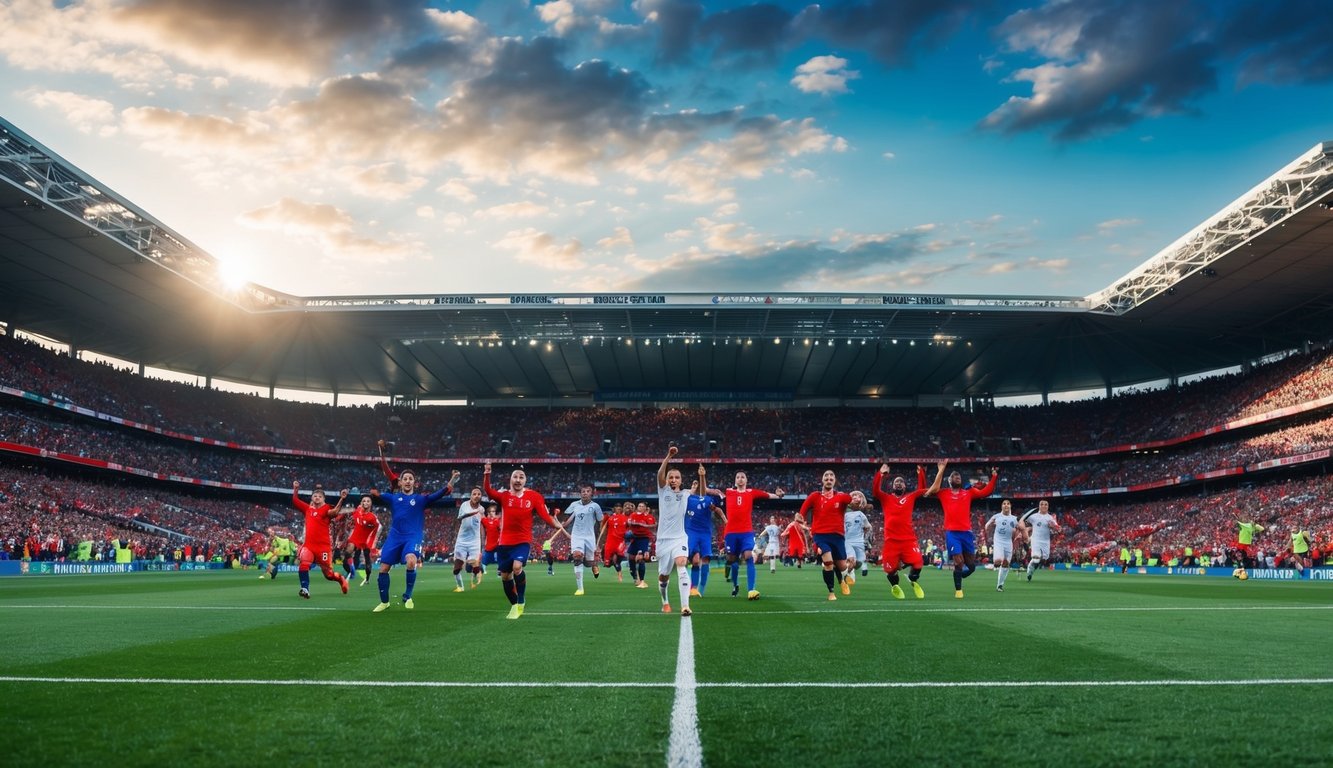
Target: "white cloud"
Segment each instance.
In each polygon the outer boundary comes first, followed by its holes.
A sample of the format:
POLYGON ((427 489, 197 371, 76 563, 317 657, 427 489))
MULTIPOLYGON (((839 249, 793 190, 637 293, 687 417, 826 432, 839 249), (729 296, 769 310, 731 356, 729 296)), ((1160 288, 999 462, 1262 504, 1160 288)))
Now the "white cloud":
POLYGON ((476 211, 475 215, 480 218, 486 218, 498 220, 507 220, 521 218, 530 218, 544 215, 550 213, 549 207, 528 201, 517 201, 498 205, 476 211))
POLYGON ((115 108, 111 102, 67 91, 29 89, 21 94, 31 103, 40 108, 51 108, 60 112, 71 125, 81 132, 87 134, 96 133, 102 136, 112 135, 116 130, 116 121, 115 108))
POLYGON ((435 190, 447 196, 468 204, 474 203, 478 199, 476 195, 461 179, 454 178, 449 180, 435 190))
POLYGON ((847 81, 860 78, 860 72, 847 69, 848 61, 840 57, 827 55, 814 57, 797 67, 796 74, 790 81, 797 89, 805 93, 836 94, 848 92, 847 81))
POLYGON ((628 228, 621 226, 617 226, 614 230, 612 235, 598 240, 596 244, 598 248, 606 249, 619 248, 633 250, 635 246, 633 238, 628 228))
POLYGON ((283 198, 276 203, 243 213, 237 219, 238 223, 251 229, 277 232, 299 241, 319 246, 324 257, 344 262, 375 264, 381 265, 413 258, 420 260, 426 256, 422 244, 398 238, 376 239, 357 234, 354 217, 348 212, 329 204, 309 203, 291 198, 283 198))
POLYGON ((561 271, 570 271, 584 268, 587 264, 581 257, 583 250, 582 242, 575 238, 570 238, 563 243, 558 242, 554 235, 531 228, 507 232, 502 238, 494 243, 495 247, 513 252, 519 261, 547 269, 561 271))

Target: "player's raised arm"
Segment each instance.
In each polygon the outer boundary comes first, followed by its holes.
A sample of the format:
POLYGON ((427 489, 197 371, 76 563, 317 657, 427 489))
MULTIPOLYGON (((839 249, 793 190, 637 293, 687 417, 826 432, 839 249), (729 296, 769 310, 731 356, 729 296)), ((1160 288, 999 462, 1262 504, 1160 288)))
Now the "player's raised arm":
POLYGON ((340 492, 339 498, 336 504, 330 512, 330 516, 338 516, 342 514, 341 509, 349 493, 349 489, 343 488, 340 492))
POLYGON ((992 466, 989 481, 980 489, 973 488, 973 495, 978 498, 989 496, 995 489, 998 477, 998 466, 992 466))
POLYGON ((558 529, 562 532, 566 532, 563 526, 548 510, 544 500, 539 500, 534 509, 537 514, 550 526, 558 529))
POLYGON ((657 472, 657 478, 658 488, 664 488, 667 484, 666 477, 670 460, 677 455, 678 450, 675 445, 671 445, 657 472))
POLYGON ((924 492, 923 496, 928 497, 936 495, 940 490, 947 465, 947 460, 941 460, 937 462, 937 474, 931 486, 924 492))
POLYGON ((382 439, 377 440, 377 447, 379 454, 381 469, 386 478, 389 482, 391 491, 396 487, 398 480, 398 475, 392 469, 388 463, 383 451, 387 443, 382 439))
POLYGON ((487 497, 495 500, 500 498, 499 494, 491 485, 492 462, 486 461, 483 467, 483 489, 487 497))
POLYGON ((425 504, 428 506, 442 499, 443 497, 452 493, 454 485, 462 474, 457 470, 453 470, 451 474, 450 481, 442 488, 428 495, 425 500, 425 504))
POLYGON ((299 498, 299 493, 300 485, 299 481, 293 481, 292 486, 292 499, 294 507, 306 514, 310 509, 310 506, 299 498))

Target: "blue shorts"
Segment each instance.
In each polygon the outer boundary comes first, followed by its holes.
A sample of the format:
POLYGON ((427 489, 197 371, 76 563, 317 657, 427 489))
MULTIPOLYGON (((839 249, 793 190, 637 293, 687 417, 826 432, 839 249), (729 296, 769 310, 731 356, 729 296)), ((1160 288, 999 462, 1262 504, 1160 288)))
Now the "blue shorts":
POLYGON ((949 557, 960 555, 974 555, 976 550, 974 533, 967 531, 946 531, 946 549, 949 557))
POLYGON ((496 550, 487 550, 483 551, 481 562, 482 565, 490 565, 498 563, 497 553, 498 549, 496 550))
POLYGON ((725 547, 730 555, 738 557, 742 556, 746 551, 753 551, 754 547, 754 535, 752 531, 747 533, 729 533, 724 536, 725 547))
POLYGON ((497 547, 495 554, 501 573, 512 573, 515 562, 526 564, 530 554, 531 543, 523 543, 511 545, 501 545, 497 547))
POLYGON ((649 537, 642 537, 636 536, 631 538, 627 551, 627 556, 632 557, 639 554, 649 555, 651 541, 649 537))
POLYGON ((423 560, 421 539, 410 541, 403 537, 391 534, 386 539, 380 551, 379 562, 383 564, 393 565, 406 563, 406 558, 409 554, 414 555, 419 562, 423 560))
POLYGON ((822 533, 820 534, 814 534, 814 541, 816 546, 823 552, 831 554, 834 561, 842 560, 846 560, 845 535, 822 533))
POLYGON ((708 533, 698 532, 687 532, 688 549, 688 553, 690 557, 697 554, 705 558, 711 558, 713 553, 712 550, 712 535, 708 533))

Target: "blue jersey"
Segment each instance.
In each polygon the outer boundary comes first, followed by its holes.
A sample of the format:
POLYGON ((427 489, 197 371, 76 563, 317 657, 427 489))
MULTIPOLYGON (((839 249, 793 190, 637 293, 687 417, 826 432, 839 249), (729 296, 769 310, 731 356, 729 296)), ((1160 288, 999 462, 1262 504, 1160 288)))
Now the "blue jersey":
POLYGON ((424 534, 424 512, 426 508, 436 503, 452 490, 448 485, 430 494, 410 494, 394 493, 380 496, 389 504, 391 511, 391 521, 388 536, 400 538, 407 541, 421 541, 424 534))
POLYGON ((713 534, 712 508, 712 498, 708 496, 689 495, 685 515, 685 530, 687 534, 705 534, 711 538, 713 534))

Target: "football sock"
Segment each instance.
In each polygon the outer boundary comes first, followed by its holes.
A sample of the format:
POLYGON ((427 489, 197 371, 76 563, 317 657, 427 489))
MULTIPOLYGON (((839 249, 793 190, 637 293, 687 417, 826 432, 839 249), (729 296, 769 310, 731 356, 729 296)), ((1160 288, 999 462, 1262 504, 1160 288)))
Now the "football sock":
POLYGON ((1026 571, 1029 578, 1031 577, 1035 570, 1036 561, 1034 560, 1028 562, 1026 571))
POLYGON ((917 568, 912 568, 909 574, 909 579, 912 583, 918 581, 920 575, 923 569, 917 568))
POLYGON ((576 583, 576 589, 581 590, 583 589, 583 584, 584 580, 583 573, 584 567, 581 561, 580 563, 575 564, 573 569, 576 583))
POLYGON ((378 574, 377 583, 381 602, 385 603, 389 602, 390 575, 386 572, 382 572, 378 574))
POLYGON ((894 571, 887 574, 888 582, 893 586, 898 586, 900 579, 899 575, 897 571, 894 571))
POLYGON ((526 571, 515 573, 514 578, 517 602, 520 603, 525 603, 526 577, 526 571))
POLYGON ((659 591, 663 604, 668 604, 668 581, 659 579, 659 591))
POLYGON ((689 607, 689 597, 690 583, 687 578, 687 573, 685 565, 677 566, 678 586, 682 609, 689 607))
POLYGON ((832 570, 823 570, 822 573, 823 579, 830 593, 834 592, 835 584, 835 578, 832 570))
POLYGON ((517 595, 513 579, 505 580, 502 579, 502 585, 506 597, 511 604, 515 604, 517 601, 517 595))
POLYGON ((973 574, 976 570, 976 566, 973 562, 965 565, 965 569, 959 578, 966 578, 973 574))
POLYGON ((302 589, 308 589, 310 581, 308 570, 303 569, 299 571, 300 585, 302 589))
POLYGON ((955 568, 952 575, 956 591, 961 591, 963 575, 959 569, 955 568))
POLYGON ((747 591, 754 591, 756 582, 756 568, 754 562, 751 560, 747 560, 746 566, 747 580, 747 591))
POLYGON ((844 573, 840 570, 834 569, 833 572, 837 583, 842 583, 844 579, 844 573))
POLYGON ((461 571, 454 571, 453 575, 455 579, 456 585, 459 589, 463 587, 463 582, 461 574, 461 571))
POLYGON ((1009 567, 1005 566, 997 567, 997 586, 1003 586, 1009 572, 1009 567))
POLYGON ((638 579, 643 582, 646 578, 646 562, 641 561, 637 565, 638 579))
POLYGON ((700 569, 699 581, 695 585, 699 592, 702 594, 707 584, 711 567, 709 563, 705 562, 700 569))
POLYGON ((405 577, 406 585, 403 597, 405 601, 412 598, 413 591, 417 576, 417 572, 416 569, 407 569, 405 577))
POLYGON ((701 577, 701 569, 699 565, 692 565, 690 568, 690 583, 698 589, 701 577))

